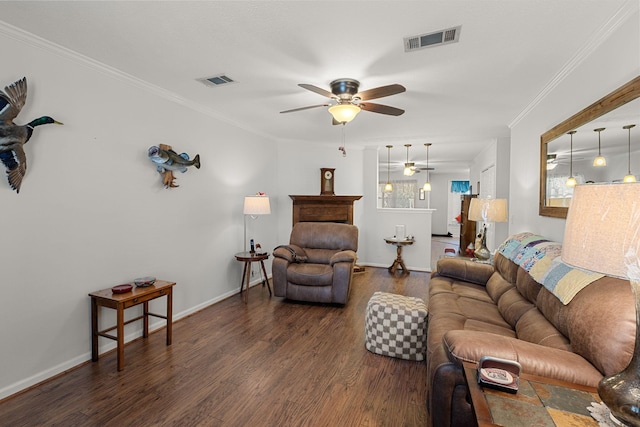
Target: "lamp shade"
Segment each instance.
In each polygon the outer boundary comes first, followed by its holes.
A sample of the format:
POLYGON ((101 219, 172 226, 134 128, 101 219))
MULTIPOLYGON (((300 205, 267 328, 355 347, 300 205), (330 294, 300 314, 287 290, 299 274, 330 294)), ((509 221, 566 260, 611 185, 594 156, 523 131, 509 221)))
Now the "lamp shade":
POLYGON ((357 106, 352 104, 347 103, 345 104, 338 104, 333 106, 328 109, 329 112, 337 122, 343 123, 347 123, 353 120, 356 116, 361 110, 361 108, 357 106))
POLYGON ((269 197, 267 196, 246 196, 244 200, 244 206, 243 213, 246 215, 266 215, 271 213, 269 197))
POLYGON ((472 221, 497 222, 506 222, 508 214, 507 203, 507 199, 492 199, 472 198, 469 209, 468 219, 472 221))
POLYGON ((640 183, 594 184, 576 186, 568 212, 562 251, 562 260, 567 264, 612 276, 628 279, 640 279, 640 212, 640 183))

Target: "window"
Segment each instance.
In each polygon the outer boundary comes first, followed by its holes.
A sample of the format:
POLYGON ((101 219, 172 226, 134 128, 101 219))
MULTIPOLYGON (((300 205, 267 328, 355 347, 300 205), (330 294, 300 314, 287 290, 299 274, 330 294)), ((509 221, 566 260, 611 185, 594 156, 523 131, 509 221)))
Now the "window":
POLYGON ((389 192, 384 192, 384 189, 386 182, 379 182, 378 189, 378 199, 382 201, 379 207, 384 208, 415 208, 415 203, 416 195, 418 191, 418 187, 417 180, 392 180, 393 191, 389 192))

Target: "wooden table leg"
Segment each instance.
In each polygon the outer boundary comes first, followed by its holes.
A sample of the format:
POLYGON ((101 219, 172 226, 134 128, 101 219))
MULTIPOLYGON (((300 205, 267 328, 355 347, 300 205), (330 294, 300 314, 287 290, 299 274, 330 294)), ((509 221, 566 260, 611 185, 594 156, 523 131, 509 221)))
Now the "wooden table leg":
POLYGON ((149 334, 149 320, 148 316, 149 310, 149 305, 148 301, 143 303, 143 338, 148 338, 149 334))
POLYGON ((91 300, 91 311, 92 333, 92 361, 97 361, 99 358, 98 337, 98 312, 99 308, 97 303, 97 299, 92 297, 91 300))
POLYGON ((266 284, 268 288, 270 296, 272 296, 271 288, 270 287, 268 278, 264 264, 264 261, 260 260, 261 265, 263 274, 264 272, 264 276, 263 287, 264 285, 264 281, 266 281, 266 284))
POLYGON ((124 309, 123 305, 119 304, 117 308, 117 370, 121 372, 124 368, 124 309))
POLYGON ((167 312, 166 310, 167 323, 166 327, 167 332, 166 343, 167 346, 171 345, 172 341, 172 288, 169 288, 167 294, 167 312))
POLYGON ((249 289, 251 274, 251 262, 249 261, 247 262, 246 263, 246 284, 245 303, 248 303, 248 299, 249 289))
POLYGON ((240 294, 241 298, 243 298, 243 292, 244 286, 247 270, 247 262, 245 262, 243 266, 243 273, 241 281, 240 294))

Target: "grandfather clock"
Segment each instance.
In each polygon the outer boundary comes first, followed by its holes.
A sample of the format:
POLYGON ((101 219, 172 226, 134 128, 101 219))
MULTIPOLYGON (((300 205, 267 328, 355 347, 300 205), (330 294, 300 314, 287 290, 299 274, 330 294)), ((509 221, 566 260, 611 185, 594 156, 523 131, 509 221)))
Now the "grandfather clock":
POLYGON ((321 195, 335 195, 334 190, 334 174, 335 168, 321 168, 321 195))

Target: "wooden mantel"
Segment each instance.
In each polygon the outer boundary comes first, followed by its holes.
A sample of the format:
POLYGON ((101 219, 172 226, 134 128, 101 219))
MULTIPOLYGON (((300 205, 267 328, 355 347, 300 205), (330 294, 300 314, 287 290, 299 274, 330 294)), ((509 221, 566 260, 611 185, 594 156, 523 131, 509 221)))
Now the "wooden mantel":
POLYGON ((299 222, 338 222, 342 223, 353 224, 353 203, 361 198, 361 195, 353 196, 319 195, 292 195, 288 196, 293 200, 293 225, 299 222))

